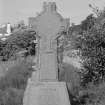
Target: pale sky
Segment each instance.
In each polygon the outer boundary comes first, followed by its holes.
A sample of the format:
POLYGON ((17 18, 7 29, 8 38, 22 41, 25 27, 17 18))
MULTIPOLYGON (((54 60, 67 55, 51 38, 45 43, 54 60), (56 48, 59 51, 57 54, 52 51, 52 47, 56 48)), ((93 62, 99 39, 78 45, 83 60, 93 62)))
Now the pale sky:
POLYGON ((0 24, 4 23, 9 22, 13 24, 17 23, 18 21, 23 20, 27 21, 28 19, 28 17, 32 17, 33 15, 35 17, 38 12, 39 14, 42 10, 43 2, 46 1, 55 1, 58 9, 58 11, 62 16, 66 18, 70 18, 70 23, 73 23, 71 22, 78 24, 83 20, 91 13, 92 13, 92 9, 90 9, 88 5, 91 4, 95 5, 96 6, 97 6, 102 9, 105 5, 105 0, 0 0, 0 24))

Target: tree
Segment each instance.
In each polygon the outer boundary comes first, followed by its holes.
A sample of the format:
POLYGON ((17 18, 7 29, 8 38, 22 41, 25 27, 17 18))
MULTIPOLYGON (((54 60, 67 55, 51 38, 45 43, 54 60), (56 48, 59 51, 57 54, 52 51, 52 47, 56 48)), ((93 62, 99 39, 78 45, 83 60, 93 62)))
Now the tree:
MULTIPOLYGON (((81 27, 82 31, 81 32, 73 41, 74 41, 75 48, 80 50, 80 56, 82 60, 83 67, 81 71, 82 76, 81 77, 82 83, 85 84, 89 83, 90 82, 99 83, 97 82, 101 81, 105 79, 105 62, 104 64, 105 60, 105 29, 104 24, 100 24, 101 22, 101 20, 99 21, 100 16, 96 18, 91 14, 92 15, 89 15, 83 22, 82 20, 81 27)), ((104 12, 103 13, 104 15, 104 12)))
POLYGON ((87 29, 89 30, 82 33, 84 34, 82 34, 75 40, 75 44, 76 48, 80 50, 81 54, 82 55, 80 55, 83 62, 83 65, 84 69, 82 69, 82 81, 84 84, 87 83, 92 82, 96 83, 100 81, 100 80, 104 80, 105 78, 105 27, 102 26, 104 25, 99 25, 98 28, 95 26, 94 25, 91 29, 87 29))
POLYGON ((95 23, 96 20, 94 16, 92 15, 94 14, 91 14, 88 16, 87 17, 83 22, 82 20, 81 26, 82 30, 86 31, 92 28, 92 27, 95 23))
POLYGON ((15 32, 10 36, 9 36, 7 40, 3 42, 4 41, 0 41, 0 54, 2 61, 6 61, 10 58, 16 55, 16 53, 22 50, 26 50, 29 56, 30 55, 35 55, 35 43, 33 43, 33 40, 37 39, 36 38, 36 32, 34 30, 28 29, 22 30, 24 29, 20 30, 16 32, 15 32))

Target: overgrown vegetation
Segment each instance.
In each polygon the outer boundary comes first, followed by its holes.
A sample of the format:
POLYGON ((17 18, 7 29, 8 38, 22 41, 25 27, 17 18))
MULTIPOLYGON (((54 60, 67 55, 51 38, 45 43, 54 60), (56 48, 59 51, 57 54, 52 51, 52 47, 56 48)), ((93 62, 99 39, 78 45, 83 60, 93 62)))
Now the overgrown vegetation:
POLYGON ((33 70, 31 67, 31 64, 26 62, 27 61, 21 61, 17 64, 19 65, 13 66, 15 67, 10 68, 4 77, 0 78, 0 105, 24 105, 22 104, 23 100, 24 91, 26 87, 28 78, 30 77, 33 70))
MULTIPOLYGON (((82 61, 83 69, 82 67, 80 72, 81 80, 81 85, 79 90, 78 91, 78 95, 75 94, 75 98, 78 103, 77 105, 105 105, 105 28, 104 13, 105 15, 104 9, 102 13, 96 17, 93 17, 93 15, 88 16, 80 25, 81 30, 79 32, 77 36, 73 38, 75 48, 80 51, 80 57, 82 61)), ((75 105, 74 103, 73 105, 75 105)))
MULTIPOLYGON (((83 62, 82 62, 84 69, 83 67, 81 74, 82 72, 82 82, 85 84, 89 82, 94 82, 95 84, 99 82, 104 80, 105 78, 105 29, 104 24, 101 24, 97 22, 96 21, 95 25, 91 25, 91 28, 86 28, 88 29, 84 31, 84 29, 83 27, 83 32, 80 34, 78 38, 76 38, 75 45, 78 50, 79 48, 80 53, 81 53, 80 55, 83 62)), ((92 18, 91 22, 93 20, 92 18)), ((82 23, 81 25, 83 25, 82 23)), ((87 19, 86 20, 87 22, 87 19)))

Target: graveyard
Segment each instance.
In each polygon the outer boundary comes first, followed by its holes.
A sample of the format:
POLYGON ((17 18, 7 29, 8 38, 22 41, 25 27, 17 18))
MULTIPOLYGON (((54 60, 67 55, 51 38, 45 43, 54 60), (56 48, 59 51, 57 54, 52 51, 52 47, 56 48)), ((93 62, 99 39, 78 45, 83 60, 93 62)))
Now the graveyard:
POLYGON ((12 28, 11 34, 8 37, 7 35, 5 40, 0 40, 0 105, 105 105, 105 18, 105 9, 97 11, 97 8, 92 8, 95 15, 91 14, 84 19, 79 25, 73 25, 75 24, 70 25, 70 18, 65 18, 58 12, 56 2, 43 2, 42 10, 37 16, 33 17, 28 17, 28 26, 22 23, 17 26, 12 28))

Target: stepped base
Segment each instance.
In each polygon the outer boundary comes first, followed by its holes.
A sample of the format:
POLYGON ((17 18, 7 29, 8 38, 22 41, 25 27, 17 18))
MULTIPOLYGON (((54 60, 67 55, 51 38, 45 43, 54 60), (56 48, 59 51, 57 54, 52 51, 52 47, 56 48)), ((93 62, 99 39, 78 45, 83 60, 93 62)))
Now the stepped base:
POLYGON ((70 105, 70 103, 68 93, 66 86, 66 83, 64 82, 34 82, 30 80, 29 82, 31 82, 27 85, 29 85, 26 89, 25 93, 24 94, 23 105, 70 105))

